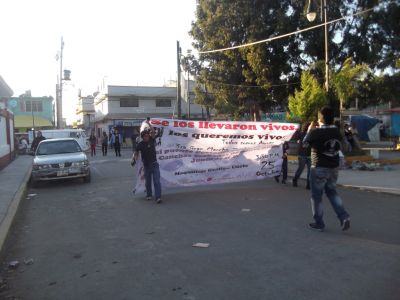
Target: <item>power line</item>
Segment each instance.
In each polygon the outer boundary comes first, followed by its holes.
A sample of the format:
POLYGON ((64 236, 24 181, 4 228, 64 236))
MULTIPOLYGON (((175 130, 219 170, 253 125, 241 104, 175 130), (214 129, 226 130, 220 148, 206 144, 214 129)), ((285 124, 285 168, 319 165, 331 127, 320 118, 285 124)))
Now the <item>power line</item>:
MULTIPOLYGON (((206 79, 206 81, 212 83, 227 86, 237 87, 250 88, 264 88, 258 85, 247 85, 233 84, 220 82, 206 79)), ((297 85, 301 83, 299 80, 298 82, 294 82, 288 83, 278 84, 270 85, 269 88, 282 86, 297 85)))
MULTIPOLYGON (((308 31, 327 25, 341 21, 347 18, 352 17, 366 13, 372 11, 376 6, 375 7, 351 14, 344 17, 339 18, 326 22, 316 25, 302 29, 289 33, 262 40, 235 46, 218 49, 212 50, 203 51, 199 51, 199 54, 203 54, 220 52, 241 48, 252 46, 258 44, 269 42, 275 40, 281 39, 292 35, 296 35, 300 33, 308 31)), ((394 0, 387 3, 389 4, 393 2, 397 2, 394 0)))

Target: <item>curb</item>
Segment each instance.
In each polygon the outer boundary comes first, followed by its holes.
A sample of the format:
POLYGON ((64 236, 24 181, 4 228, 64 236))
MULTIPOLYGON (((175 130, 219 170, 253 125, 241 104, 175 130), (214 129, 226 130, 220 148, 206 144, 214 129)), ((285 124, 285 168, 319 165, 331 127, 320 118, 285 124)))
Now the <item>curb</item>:
MULTIPOLYGON (((336 185, 340 187, 348 189, 348 188, 355 189, 362 191, 367 191, 371 192, 380 193, 399 196, 400 194, 400 190, 397 190, 397 191, 392 188, 378 188, 380 187, 373 188, 365 186, 350 185, 346 184, 341 184, 337 183, 336 185)), ((294 177, 294 172, 288 172, 288 177, 294 177)), ((301 178, 298 179, 301 180, 305 181, 307 179, 299 177, 301 178)))
POLYGON ((20 205, 21 201, 26 193, 27 188, 27 184, 29 181, 31 172, 31 168, 30 166, 23 179, 23 180, 15 194, 11 202, 8 207, 6 214, 0 226, 0 252, 2 252, 5 242, 8 236, 9 231, 13 223, 16 214, 20 205))
MULTIPOLYGON (((400 158, 388 159, 375 159, 371 156, 367 155, 364 155, 360 156, 349 156, 345 157, 345 161, 347 165, 351 165, 353 161, 357 161, 373 163, 388 164, 400 164, 400 158)), ((288 158, 289 161, 297 161, 297 156, 289 155, 288 158)))
POLYGON ((392 188, 382 188, 376 187, 378 188, 372 188, 364 186, 349 185, 343 184, 336 184, 339 186, 345 188, 358 189, 356 190, 367 191, 372 192, 399 196, 400 194, 400 190, 397 190, 397 191, 392 188), (394 191, 391 191, 392 190, 394 191))

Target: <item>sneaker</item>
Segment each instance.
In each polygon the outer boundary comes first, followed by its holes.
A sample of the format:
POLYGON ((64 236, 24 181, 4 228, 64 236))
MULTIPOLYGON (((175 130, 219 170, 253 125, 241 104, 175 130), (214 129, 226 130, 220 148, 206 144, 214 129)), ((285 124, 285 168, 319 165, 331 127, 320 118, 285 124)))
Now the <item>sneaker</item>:
POLYGON ((150 197, 149 195, 147 198, 146 196, 146 200, 148 200, 148 201, 152 199, 151 195, 150 197))
POLYGON ((163 203, 162 202, 161 198, 157 198, 156 201, 157 204, 163 203))
POLYGON ((297 187, 298 186, 297 181, 296 179, 293 179, 292 182, 293 187, 297 187))
POLYGON ((342 231, 345 231, 349 229, 350 227, 350 219, 346 219, 342 221, 341 222, 342 231))
POLYGON ((275 176, 274 178, 277 183, 279 183, 279 176, 275 176))
POLYGON ((324 231, 324 228, 325 226, 321 224, 314 223, 310 223, 309 226, 310 229, 316 230, 322 232, 324 231))

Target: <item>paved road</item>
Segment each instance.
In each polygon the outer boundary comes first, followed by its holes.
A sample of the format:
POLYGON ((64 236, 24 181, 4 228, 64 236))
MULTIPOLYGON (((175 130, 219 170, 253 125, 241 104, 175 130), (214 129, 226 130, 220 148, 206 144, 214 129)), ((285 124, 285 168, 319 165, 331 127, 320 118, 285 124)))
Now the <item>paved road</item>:
POLYGON ((9 289, 0 293, 0 298, 15 297, 21 299, 260 299, 400 299, 400 197, 348 189, 340 191, 352 218, 352 231, 342 233, 330 207, 326 209, 327 230, 323 233, 309 231, 305 226, 310 219, 309 194, 305 189, 277 184, 272 180, 184 190, 163 195, 165 202, 161 205, 131 196, 133 171, 128 164, 128 153, 124 152, 123 158, 95 158, 92 163, 93 176, 91 185, 79 181, 61 182, 28 190, 38 196, 24 202, 6 249, 3 262, 33 258, 34 264, 20 266, 17 270, 8 271, 3 263, 3 276, 8 282, 9 289), (195 248, 191 245, 197 242, 211 243, 209 248, 195 248))

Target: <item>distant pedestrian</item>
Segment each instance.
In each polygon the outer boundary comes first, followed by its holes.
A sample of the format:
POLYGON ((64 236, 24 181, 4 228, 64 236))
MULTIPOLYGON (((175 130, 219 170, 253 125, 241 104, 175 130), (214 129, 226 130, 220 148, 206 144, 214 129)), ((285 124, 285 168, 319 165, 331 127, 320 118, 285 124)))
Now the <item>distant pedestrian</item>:
POLYGON ((95 156, 96 154, 96 138, 93 132, 92 132, 89 138, 90 147, 91 151, 91 156, 95 156))
POLYGON ((103 156, 107 156, 108 144, 108 137, 106 132, 104 131, 103 130, 102 143, 102 152, 103 156))
POLYGON ((116 156, 121 156, 121 148, 122 138, 121 134, 119 134, 117 130, 115 130, 114 135, 114 147, 116 156))
POLYGON ((280 175, 278 175, 274 177, 276 182, 279 183, 279 179, 282 174, 282 184, 286 184, 287 177, 288 173, 288 157, 287 152, 289 148, 289 146, 288 142, 284 142, 282 145, 282 159, 283 159, 281 171, 280 175))
POLYGON ((41 141, 46 139, 43 135, 42 137, 42 133, 43 132, 39 131, 38 130, 37 135, 34 139, 31 145, 31 149, 33 153, 35 153, 37 148, 37 147, 41 141))
POLYGON ((28 143, 25 137, 21 137, 19 141, 19 152, 22 154, 26 154, 28 149, 28 143))
POLYGON ((137 145, 136 150, 133 154, 131 164, 134 165, 138 157, 140 151, 144 167, 145 183, 146 188, 147 200, 152 200, 152 180, 153 180, 156 202, 158 204, 162 202, 161 197, 161 191, 160 172, 159 165, 157 161, 155 143, 155 132, 152 126, 150 131, 144 131, 141 133, 142 141, 137 145))
POLYGON ((109 141, 110 149, 113 149, 115 137, 114 130, 111 130, 109 136, 109 141))
POLYGON ((306 189, 310 189, 310 182, 311 154, 311 149, 309 145, 305 145, 303 144, 303 140, 307 132, 307 131, 310 124, 308 121, 308 123, 304 123, 300 131, 297 132, 296 137, 297 142, 298 146, 298 167, 295 173, 292 183, 294 187, 298 187, 298 180, 300 177, 306 165, 307 167, 307 178, 306 189))
POLYGON ((334 120, 334 113, 331 107, 325 106, 318 112, 318 122, 312 122, 308 128, 308 132, 303 141, 305 145, 309 144, 311 148, 311 162, 312 164, 310 177, 311 189, 311 195, 312 211, 315 222, 309 224, 309 228, 321 231, 326 227, 323 219, 322 198, 324 190, 341 224, 342 230, 348 230, 350 227, 350 222, 349 215, 344 207, 341 199, 336 190, 336 183, 338 178, 339 154, 342 137, 339 129, 333 124, 334 120))
POLYGON ((347 147, 347 151, 350 152, 352 152, 355 146, 354 140, 353 133, 349 125, 350 124, 345 124, 344 127, 345 142, 347 147))

